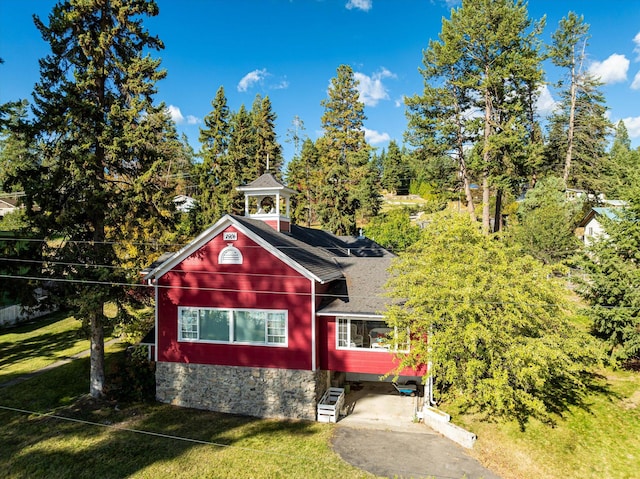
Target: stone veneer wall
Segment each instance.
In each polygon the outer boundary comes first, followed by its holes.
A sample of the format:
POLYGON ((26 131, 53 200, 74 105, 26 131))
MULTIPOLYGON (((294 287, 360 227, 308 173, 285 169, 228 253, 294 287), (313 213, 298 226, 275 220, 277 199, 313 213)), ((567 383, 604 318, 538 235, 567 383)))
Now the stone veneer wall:
POLYGON ((221 412, 262 417, 289 418, 315 420, 317 403, 327 386, 328 378, 326 371, 314 371, 265 368, 256 368, 164 362, 157 362, 156 367, 156 398, 162 402, 182 406, 221 412))

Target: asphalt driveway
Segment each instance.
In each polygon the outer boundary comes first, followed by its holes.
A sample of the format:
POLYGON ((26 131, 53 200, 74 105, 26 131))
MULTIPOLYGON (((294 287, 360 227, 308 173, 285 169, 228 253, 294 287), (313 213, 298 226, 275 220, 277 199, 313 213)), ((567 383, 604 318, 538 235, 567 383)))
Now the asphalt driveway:
POLYGON ((463 448, 434 432, 428 430, 427 426, 421 425, 427 432, 402 432, 395 430, 390 430, 344 426, 337 427, 332 442, 333 449, 347 462, 359 468, 383 477, 453 479, 500 479, 497 475, 485 468, 476 460, 468 455, 463 448))
POLYGON ((496 474, 485 468, 462 447, 437 433, 425 425, 413 421, 415 408, 421 406, 420 398, 404 397, 397 394, 391 385, 382 383, 366 383, 361 390, 348 394, 346 398, 347 416, 338 421, 332 442, 333 449, 348 463, 379 476, 404 478, 469 479, 501 479, 496 474))

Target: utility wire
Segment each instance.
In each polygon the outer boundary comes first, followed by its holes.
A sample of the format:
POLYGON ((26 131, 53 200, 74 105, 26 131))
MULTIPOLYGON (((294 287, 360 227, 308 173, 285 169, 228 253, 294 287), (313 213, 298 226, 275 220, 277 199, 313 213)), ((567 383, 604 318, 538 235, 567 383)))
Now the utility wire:
MULTIPOLYGON (((309 292, 292 291, 260 290, 190 286, 160 285, 151 285, 144 283, 133 283, 106 281, 72 279, 64 278, 48 278, 14 275, 0 275, 0 278, 15 279, 50 282, 58 282, 87 285, 108 286, 113 287, 120 286, 124 287, 155 288, 170 290, 182 290, 227 293, 243 293, 266 294, 310 297, 314 295, 309 292)), ((515 306, 513 305, 532 307, 558 307, 558 305, 553 303, 529 303, 517 301, 492 301, 436 299, 426 299, 425 303, 464 304, 476 304, 502 306, 508 305, 515 306)), ((372 295, 359 295, 347 294, 316 293, 314 297, 323 298, 329 298, 370 299, 372 295)), ((586 309, 593 309, 600 308, 612 310, 617 309, 623 310, 627 309, 632 310, 638 309, 637 307, 629 306, 614 306, 592 305, 586 309)))
MULTIPOLYGON (((0 405, 0 409, 13 412, 38 416, 38 417, 56 419, 56 420, 72 422, 90 426, 100 427, 120 431, 178 441, 179 441, 230 449, 247 452, 267 455, 294 458, 303 462, 309 462, 308 457, 293 455, 289 453, 284 453, 266 449, 258 449, 191 438, 125 427, 113 424, 107 424, 63 416, 51 413, 44 413, 23 409, 0 405)), ((333 462, 333 459, 325 458, 321 459, 333 462)), ((335 469, 340 469, 336 466, 335 469)))

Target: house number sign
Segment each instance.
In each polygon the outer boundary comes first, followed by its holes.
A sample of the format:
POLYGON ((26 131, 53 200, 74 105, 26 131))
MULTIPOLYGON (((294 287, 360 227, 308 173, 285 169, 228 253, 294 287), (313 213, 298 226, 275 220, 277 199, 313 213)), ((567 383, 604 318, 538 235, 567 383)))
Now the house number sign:
POLYGON ((226 241, 236 241, 237 239, 237 232, 224 232, 223 235, 223 240, 226 241))

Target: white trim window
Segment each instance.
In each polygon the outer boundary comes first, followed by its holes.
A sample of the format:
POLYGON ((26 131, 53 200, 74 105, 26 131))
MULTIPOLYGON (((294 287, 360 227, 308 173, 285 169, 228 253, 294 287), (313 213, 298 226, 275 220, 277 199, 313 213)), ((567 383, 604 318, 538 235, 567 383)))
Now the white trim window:
POLYGON ((178 307, 178 340, 192 342, 233 343, 242 344, 279 346, 286 347, 288 342, 288 316, 285 310, 226 309, 211 308, 178 307))
POLYGON ((392 332, 395 330, 391 328, 382 320, 372 318, 368 319, 338 317, 336 320, 336 349, 350 349, 374 351, 409 351, 409 344, 404 344, 399 346, 392 344, 392 332))

